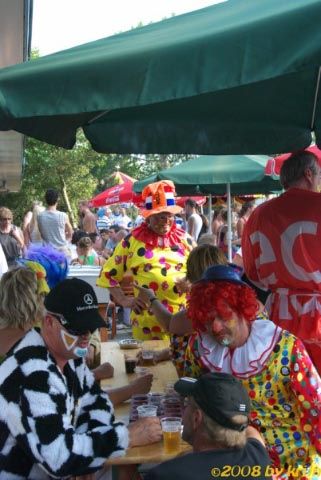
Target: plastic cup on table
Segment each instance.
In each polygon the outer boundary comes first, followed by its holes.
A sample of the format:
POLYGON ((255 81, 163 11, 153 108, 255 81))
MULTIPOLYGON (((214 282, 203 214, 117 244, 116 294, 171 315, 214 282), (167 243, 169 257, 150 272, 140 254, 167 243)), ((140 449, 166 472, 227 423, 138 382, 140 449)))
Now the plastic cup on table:
POLYGON ((157 405, 153 405, 149 404, 147 405, 141 405, 137 407, 138 418, 152 417, 156 417, 157 415, 157 405))
POLYGON ((165 453, 176 453, 179 449, 181 438, 182 419, 179 417, 163 417, 161 420, 161 426, 163 434, 163 439, 164 449, 165 453))

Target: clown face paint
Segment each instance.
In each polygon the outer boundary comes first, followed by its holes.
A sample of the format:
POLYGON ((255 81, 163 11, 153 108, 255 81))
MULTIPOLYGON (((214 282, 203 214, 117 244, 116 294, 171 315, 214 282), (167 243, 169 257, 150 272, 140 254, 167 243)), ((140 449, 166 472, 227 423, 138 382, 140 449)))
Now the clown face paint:
POLYGON ((231 317, 227 320, 221 318, 217 316, 213 321, 210 326, 211 331, 210 332, 218 344, 227 347, 235 347, 242 345, 246 340, 249 334, 249 326, 243 319, 239 318, 235 312, 232 312, 231 317))
POLYGON ((61 337, 65 347, 67 351, 72 351, 72 352, 75 356, 79 358, 85 358, 88 352, 88 347, 84 347, 75 346, 80 336, 76 336, 71 334, 64 330, 61 330, 61 337))
POLYGON ((66 331, 61 329, 61 337, 65 347, 67 351, 71 351, 77 342, 79 337, 71 334, 66 331))

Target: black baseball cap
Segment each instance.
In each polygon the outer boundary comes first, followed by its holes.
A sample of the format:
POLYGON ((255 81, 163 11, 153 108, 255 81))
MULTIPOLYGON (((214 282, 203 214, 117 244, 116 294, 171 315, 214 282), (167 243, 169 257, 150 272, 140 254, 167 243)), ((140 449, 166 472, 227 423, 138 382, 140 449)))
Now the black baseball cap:
POLYGON ((242 431, 248 426, 248 420, 241 425, 233 422, 231 418, 236 415, 242 415, 249 416, 251 406, 249 397, 246 390, 238 379, 227 373, 214 373, 202 374, 202 376, 197 379, 187 377, 183 377, 175 383, 174 388, 181 396, 192 396, 198 405, 204 412, 207 415, 214 420, 220 425, 233 430, 242 431))
POLYGON ((59 320, 65 328, 80 334, 94 331, 98 328, 106 327, 106 323, 98 312, 98 303, 96 295, 91 285, 81 279, 75 278, 71 278, 61 282, 54 287, 45 298, 44 304, 49 313, 58 314, 64 318, 59 320))

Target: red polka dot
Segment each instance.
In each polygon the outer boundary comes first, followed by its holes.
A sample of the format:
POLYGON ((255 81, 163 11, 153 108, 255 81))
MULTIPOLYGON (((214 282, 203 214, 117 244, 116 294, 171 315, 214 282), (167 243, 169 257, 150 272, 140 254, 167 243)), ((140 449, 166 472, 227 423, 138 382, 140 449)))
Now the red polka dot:
POLYGON ((270 398, 268 401, 268 402, 270 405, 274 405, 276 402, 277 401, 273 398, 270 398))
POLYGON ((161 332, 161 328, 158 326, 153 326, 151 329, 152 332, 161 332))
POLYGON ((256 392, 252 390, 249 392, 250 399, 251 398, 255 398, 256 394, 256 392))
POLYGON ((155 291, 157 291, 159 287, 157 283, 155 282, 150 282, 149 284, 149 288, 150 288, 155 291))

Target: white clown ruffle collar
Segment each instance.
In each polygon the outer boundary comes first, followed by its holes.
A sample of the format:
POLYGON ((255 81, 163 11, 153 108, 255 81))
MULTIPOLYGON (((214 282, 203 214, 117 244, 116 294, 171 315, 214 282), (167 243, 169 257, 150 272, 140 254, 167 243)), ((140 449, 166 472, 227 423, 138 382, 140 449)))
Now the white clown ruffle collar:
POLYGON ((272 351, 280 336, 282 329, 269 320, 257 319, 251 323, 251 329, 250 334, 245 344, 233 350, 216 342, 210 334, 206 333, 200 333, 199 338, 198 351, 201 361, 207 369, 229 373, 237 377, 244 378, 248 378, 261 372, 264 368, 272 351))

